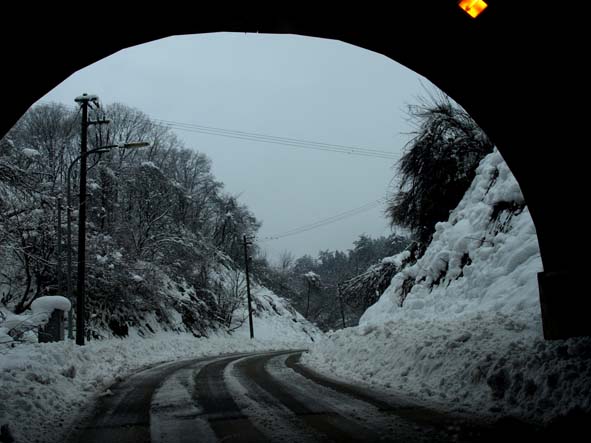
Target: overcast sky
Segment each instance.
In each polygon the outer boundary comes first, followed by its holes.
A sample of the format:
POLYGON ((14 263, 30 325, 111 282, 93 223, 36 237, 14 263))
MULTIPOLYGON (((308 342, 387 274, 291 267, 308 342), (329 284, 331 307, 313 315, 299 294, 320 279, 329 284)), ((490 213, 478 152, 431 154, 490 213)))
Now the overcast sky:
MULTIPOLYGON (((97 94, 103 103, 120 102, 138 108, 153 118, 296 139, 382 150, 398 154, 408 139, 409 126, 404 113, 405 105, 415 102, 427 81, 410 70, 379 54, 337 41, 288 35, 216 33, 168 38, 121 51, 74 74, 42 99, 73 105, 75 97, 82 93, 97 94)), ((362 206, 386 196, 394 174, 394 160, 311 150, 182 131, 175 131, 187 146, 206 153, 212 159, 214 176, 225 183, 227 191, 240 197, 263 223, 260 237, 274 236, 362 206)), ((260 243, 272 260, 283 250, 290 250, 297 256, 308 254, 316 255, 319 250, 349 249, 361 233, 375 236, 390 234, 382 203, 372 209, 320 228, 281 239, 260 243)))

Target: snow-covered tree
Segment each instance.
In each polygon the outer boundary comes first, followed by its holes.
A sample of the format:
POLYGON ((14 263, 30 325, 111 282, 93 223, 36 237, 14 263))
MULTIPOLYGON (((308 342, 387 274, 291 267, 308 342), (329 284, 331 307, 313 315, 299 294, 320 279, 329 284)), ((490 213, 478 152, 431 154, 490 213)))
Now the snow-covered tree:
POLYGON ((408 114, 417 127, 414 137, 408 142, 405 153, 398 163, 398 176, 400 180, 397 191, 390 197, 387 213, 393 226, 400 226, 410 230, 422 247, 426 246, 432 236, 436 222, 447 220, 449 213, 460 201, 475 176, 475 169, 484 156, 492 151, 494 145, 464 109, 453 103, 449 97, 442 95, 434 95, 419 104, 409 106, 408 114))
MULTIPOLYGON (((89 306, 89 331, 97 337, 109 330, 117 334, 125 334, 129 325, 141 325, 144 313, 150 312, 171 328, 178 328, 173 318, 167 319, 167 307, 173 306, 182 313, 183 327, 197 334, 205 333, 206 327, 228 323, 220 318, 219 312, 229 312, 225 289, 216 284, 215 277, 222 265, 231 269, 243 266, 242 236, 255 234, 260 224, 247 207, 223 191, 223 185, 211 174, 211 162, 205 155, 185 146, 170 129, 155 122, 139 110, 119 103, 91 111, 91 119, 107 117, 112 123, 105 125, 93 125, 89 130, 89 149, 136 141, 148 141, 149 148, 124 150, 116 149, 88 157, 87 202, 87 298, 89 306)), ((78 172, 79 162, 71 163, 79 154, 79 112, 54 103, 35 107, 26 113, 0 144, 0 301, 12 310, 23 311, 39 296, 54 294, 58 291, 58 271, 57 224, 58 198, 66 196, 66 174, 71 164, 72 223, 72 255, 76 258, 78 172)), ((62 202, 62 263, 65 263, 65 201, 62 202)))

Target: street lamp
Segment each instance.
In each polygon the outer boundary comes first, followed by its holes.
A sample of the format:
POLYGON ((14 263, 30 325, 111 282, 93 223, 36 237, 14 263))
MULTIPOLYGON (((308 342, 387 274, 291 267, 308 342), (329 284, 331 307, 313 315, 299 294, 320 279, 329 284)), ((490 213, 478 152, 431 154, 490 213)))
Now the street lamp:
MULTIPOLYGON (((86 157, 92 154, 100 154, 108 152, 115 148, 126 149, 150 146, 148 142, 132 142, 130 143, 109 145, 93 149, 85 152, 81 154, 72 161, 68 168, 66 177, 67 207, 67 271, 66 275, 67 293, 67 298, 72 301, 72 257, 71 234, 71 214, 72 210, 71 199, 71 189, 70 182, 71 172, 74 166, 79 160, 86 161, 86 157)), ((79 319, 76 323, 84 329, 84 301, 77 298, 77 315, 82 317, 82 323, 79 319)), ((68 338, 73 339, 73 314, 71 309, 68 315, 68 338)), ((79 246, 78 253, 78 263, 85 266, 85 250, 79 246)), ((81 226, 85 224, 85 212, 83 217, 79 215, 79 231, 81 226)), ((81 181, 81 187, 86 187, 86 181, 81 181)), ((77 344, 83 344, 84 332, 83 330, 81 335, 83 342, 77 344)), ((85 200, 80 203, 85 204, 85 200)))

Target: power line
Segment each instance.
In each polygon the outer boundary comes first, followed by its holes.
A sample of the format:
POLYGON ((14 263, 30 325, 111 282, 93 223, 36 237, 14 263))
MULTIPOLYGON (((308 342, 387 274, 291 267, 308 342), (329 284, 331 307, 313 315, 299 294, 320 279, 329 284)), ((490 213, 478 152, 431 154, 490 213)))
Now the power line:
POLYGON ((182 130, 188 130, 205 133, 205 134, 253 139, 256 141, 265 141, 271 143, 305 146, 312 148, 322 148, 350 154, 365 154, 388 158, 398 157, 398 154, 393 152, 384 150, 354 146, 313 141, 258 133, 241 131, 215 127, 157 119, 154 119, 156 122, 182 130))
POLYGON ((340 148, 336 145, 325 144, 328 146, 323 146, 321 143, 315 144, 305 141, 301 143, 297 142, 293 142, 288 139, 272 138, 275 136, 251 135, 239 135, 239 131, 233 132, 224 132, 180 126, 169 123, 155 123, 167 128, 189 132, 217 136, 242 140, 260 142, 298 148, 316 150, 368 157, 380 158, 382 159, 395 160, 399 158, 396 153, 386 154, 368 151, 360 148, 340 148))
POLYGON ((349 217, 366 211, 372 209, 377 206, 378 202, 377 201, 368 203, 360 207, 320 220, 313 223, 308 224, 301 227, 292 229, 281 234, 277 237, 282 237, 292 235, 312 229, 318 227, 324 226, 344 219, 349 217))
POLYGON ((289 141, 301 143, 308 143, 316 145, 321 145, 329 147, 336 147, 350 149, 362 149, 373 152, 387 154, 389 155, 394 153, 389 151, 372 149, 370 148, 361 148, 354 146, 334 144, 292 138, 275 136, 271 135, 234 130, 223 128, 206 126, 190 123, 184 123, 160 119, 153 119, 165 124, 170 124, 206 130, 235 133, 234 134, 250 136, 257 136, 285 141, 289 141))
POLYGON ((318 221, 314 223, 297 228, 291 230, 275 236, 269 237, 265 237, 263 241, 275 240, 300 234, 335 223, 373 209, 378 206, 378 203, 373 202, 365 206, 349 212, 318 221))
MULTIPOLYGON (((322 142, 271 135, 259 133, 242 131, 217 127, 159 119, 146 114, 155 124, 169 129, 214 136, 286 146, 294 148, 324 151, 329 152, 390 160, 396 160, 400 157, 399 153, 378 149, 322 142)), ((38 103, 46 104, 53 103, 41 99, 38 103)))
POLYGON ((359 207, 311 223, 284 232, 278 235, 261 238, 262 241, 270 241, 296 235, 315 229, 329 225, 373 209, 377 207, 385 201, 385 197, 380 199, 367 203, 359 207))

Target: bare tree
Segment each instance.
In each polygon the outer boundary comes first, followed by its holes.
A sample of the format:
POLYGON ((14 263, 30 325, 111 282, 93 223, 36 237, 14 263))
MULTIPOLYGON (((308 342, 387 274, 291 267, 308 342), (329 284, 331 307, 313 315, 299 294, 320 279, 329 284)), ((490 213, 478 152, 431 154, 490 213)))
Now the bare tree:
POLYGON ((228 272, 230 277, 228 283, 218 294, 218 306, 220 310, 220 316, 223 324, 228 330, 232 331, 242 326, 247 318, 246 312, 239 318, 235 318, 235 313, 245 306, 246 292, 246 278, 244 273, 238 269, 233 269, 228 272))
POLYGON ((285 250, 280 253, 278 260, 278 268, 281 273, 286 273, 290 271, 293 266, 295 262, 295 257, 293 253, 289 251, 285 250))

